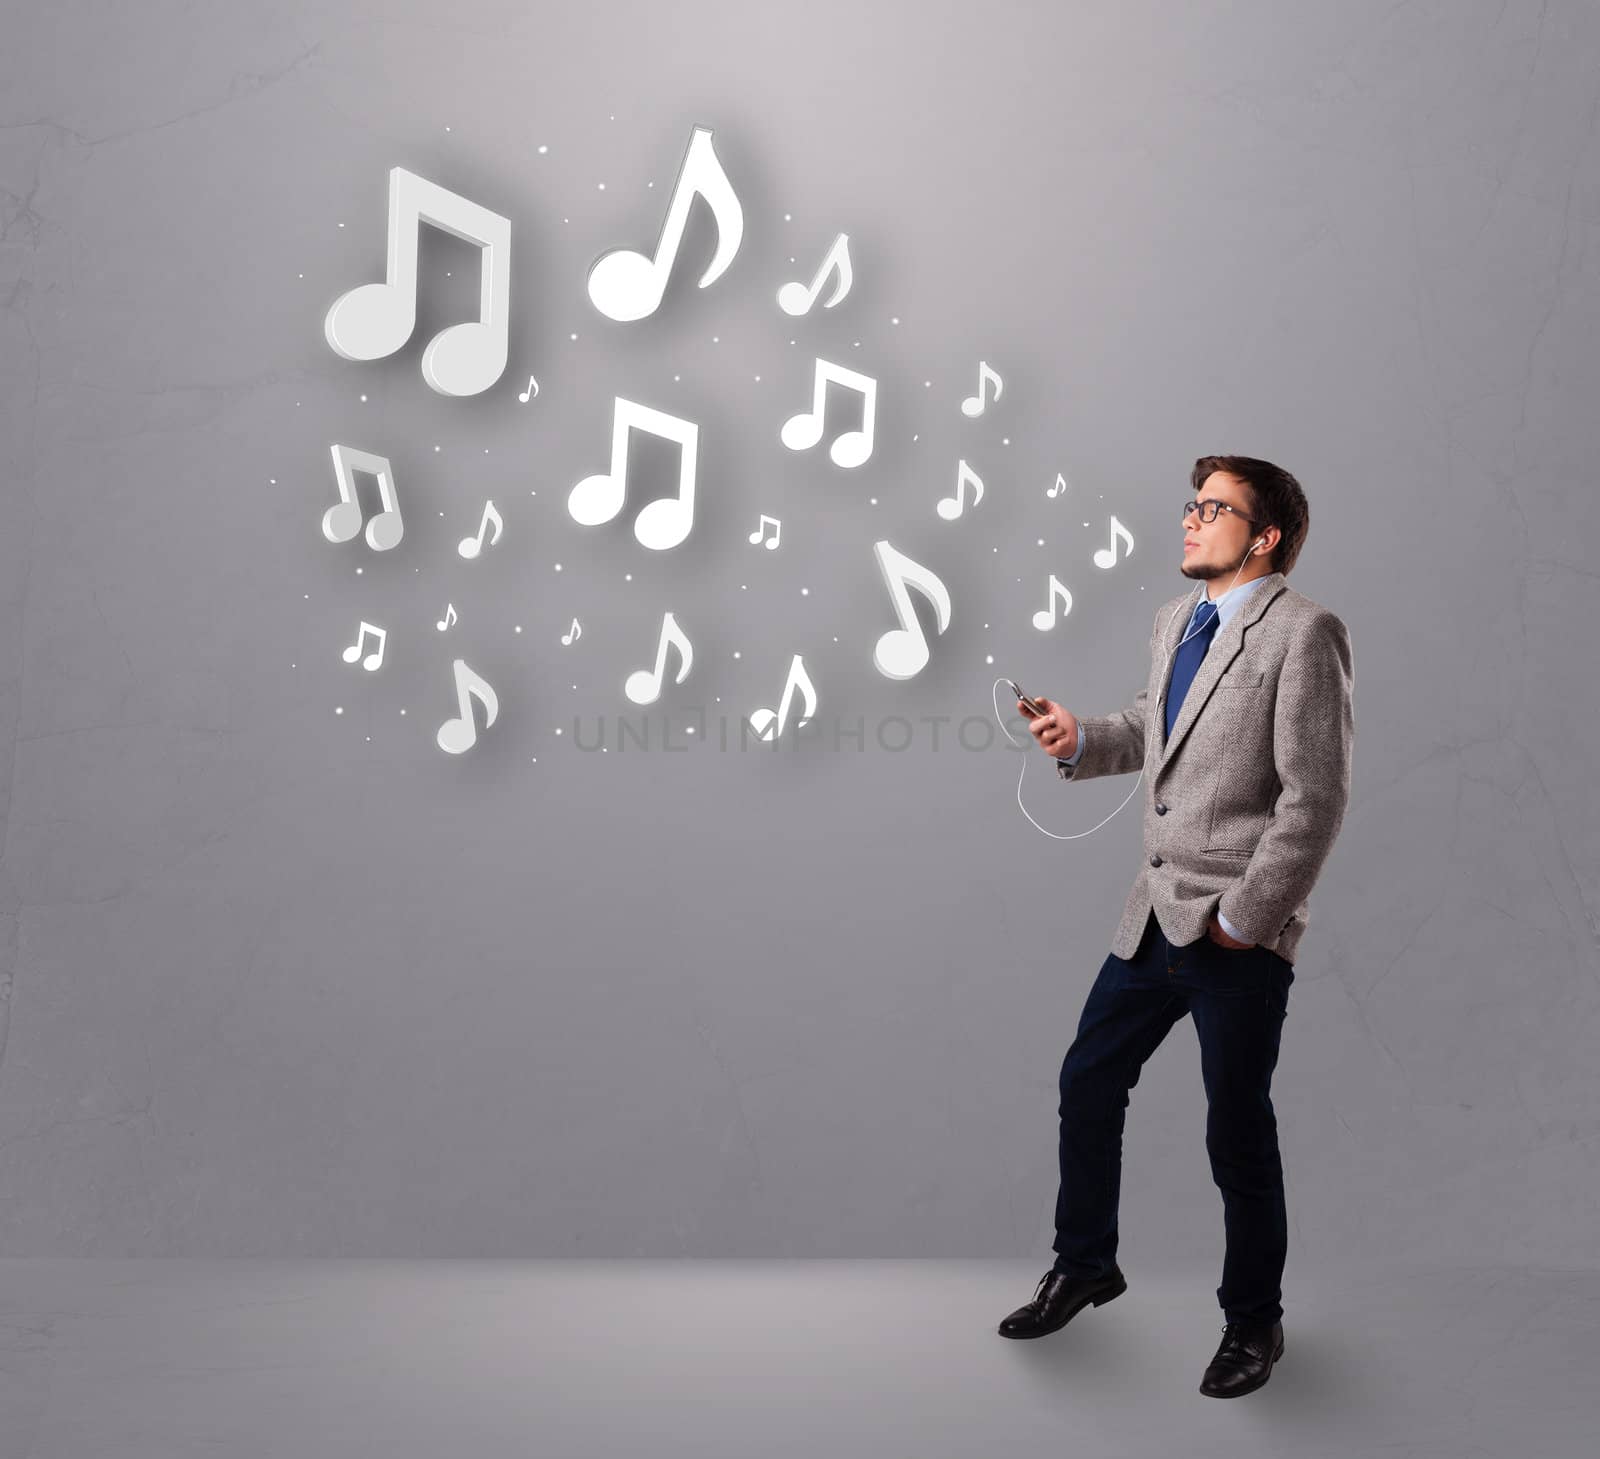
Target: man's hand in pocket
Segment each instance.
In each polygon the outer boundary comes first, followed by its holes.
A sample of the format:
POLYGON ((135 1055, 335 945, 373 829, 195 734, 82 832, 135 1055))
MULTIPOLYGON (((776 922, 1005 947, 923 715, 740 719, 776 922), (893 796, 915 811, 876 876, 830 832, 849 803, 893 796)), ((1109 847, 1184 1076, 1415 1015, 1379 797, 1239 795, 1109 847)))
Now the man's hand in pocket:
POLYGON ((1236 950, 1242 950, 1256 946, 1255 943, 1237 941, 1227 934, 1221 926, 1217 917, 1214 912, 1207 928, 1207 933, 1211 940, 1224 947, 1236 950))

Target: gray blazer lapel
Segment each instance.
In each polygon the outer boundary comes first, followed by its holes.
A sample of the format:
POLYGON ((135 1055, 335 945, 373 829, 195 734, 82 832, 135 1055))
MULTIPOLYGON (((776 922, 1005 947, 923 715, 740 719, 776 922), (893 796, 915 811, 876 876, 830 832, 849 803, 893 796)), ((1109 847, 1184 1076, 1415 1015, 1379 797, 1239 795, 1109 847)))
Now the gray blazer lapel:
MULTIPOLYGON (((1244 629, 1260 617, 1270 603, 1287 584, 1283 574, 1275 572, 1267 575, 1255 588, 1244 605, 1216 635, 1187 692, 1172 731, 1158 762, 1158 771, 1166 765, 1196 719, 1214 687, 1242 647, 1244 629)), ((1178 622, 1167 630, 1165 646, 1168 662, 1156 712, 1157 734, 1165 722, 1167 698, 1177 648, 1183 637, 1200 594, 1205 593, 1205 584, 1201 583, 1196 593, 1188 598, 1175 616, 1178 622)))

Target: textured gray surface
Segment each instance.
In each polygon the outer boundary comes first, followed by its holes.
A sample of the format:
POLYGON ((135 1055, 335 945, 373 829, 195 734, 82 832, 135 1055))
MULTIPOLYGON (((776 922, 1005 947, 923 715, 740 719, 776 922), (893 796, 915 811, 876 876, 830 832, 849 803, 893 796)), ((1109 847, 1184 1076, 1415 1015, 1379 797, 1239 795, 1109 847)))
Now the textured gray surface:
POLYGON ((1336 1267, 1285 1281, 1284 1353, 1262 1390, 1221 1402, 1196 1391, 1222 1333, 1208 1282, 1159 1260, 1127 1264, 1128 1292, 1045 1338, 1018 1342, 997 1335, 998 1320, 1030 1297, 1042 1267, 1020 1262, 726 1262, 66 1261, 0 1260, 0 1459, 188 1459, 192 1456, 435 1456, 444 1451, 563 1459, 628 1454, 957 1459, 1016 1452, 1136 1459, 1167 1453, 1227 1459, 1501 1459, 1508 1454, 1587 1459, 1594 1453, 1593 1371, 1600 1358, 1600 1274, 1551 1269, 1336 1267))
MULTIPOLYGON (((1600 1180, 1600 921, 1595 658, 1600 15, 1580 3, 578 5, 329 3, 4 7, 0 56, 0 949, 0 1249, 12 1256, 1000 1256, 1049 1251, 1057 1070, 1141 853, 1136 805, 1083 841, 1048 842, 1017 814, 1015 754, 874 745, 775 754, 574 751, 573 716, 615 715, 669 608, 696 638, 696 673, 662 703, 738 714, 775 702, 791 654, 805 652, 828 716, 987 716, 997 673, 1090 714, 1122 706, 1145 677, 1151 608, 1182 590, 1179 510, 1197 454, 1233 450, 1281 461, 1307 486, 1314 528, 1292 582, 1349 625, 1362 733, 1350 807, 1301 948, 1275 1091, 1293 1222, 1289 1266, 1388 1258, 1592 1267, 1600 1180), (330 301, 382 268, 384 177, 402 163, 513 218, 512 363, 483 398, 434 397, 417 370, 428 329, 462 317, 476 282, 470 249, 428 230, 422 321, 407 349, 366 366, 334 357, 321 334, 330 301), (651 246, 691 125, 711 124, 748 218, 741 256, 703 295, 684 266, 653 320, 612 326, 583 297, 586 268, 606 248, 651 246), (612 396, 626 393, 702 423, 701 521, 681 550, 650 558, 619 520, 584 530, 565 517, 565 491, 604 463, 612 396), (353 437, 392 454, 414 511, 405 544, 381 558, 322 540, 330 442, 353 437), (779 445, 778 426, 806 400, 814 353, 879 375, 879 452, 854 475, 779 445), (957 608, 926 672, 891 684, 868 661, 890 618, 870 547, 880 535, 941 571, 957 608), (459 761, 434 748, 453 650, 497 683, 502 719, 459 761), (826 317, 789 321, 773 301, 844 229, 856 247, 856 288, 826 317), (339 661, 360 617, 391 624, 390 665, 370 676, 339 661), (933 514, 963 457, 987 478, 986 500, 954 524, 933 514), (489 495, 505 507, 506 540, 476 564, 454 556, 489 495), (1048 635, 1030 625, 1051 570, 1074 588, 1073 613, 1048 635), (1111 574, 1087 565, 1115 511, 1138 546, 1111 574), (983 357, 1007 379, 989 415, 960 415, 983 357), (759 510, 785 519, 782 551, 747 545, 759 510), (432 628, 450 600, 463 618, 451 641, 432 628)), ((1130 1114, 1122 1251, 1167 1254, 1210 1280, 1222 1243, 1194 1044, 1174 1037, 1150 1064, 1130 1114)), ((1022 793, 1055 831, 1093 826, 1132 782, 1065 788, 1037 756, 1022 793)), ((694 218, 685 259, 709 257, 708 220, 694 218)))

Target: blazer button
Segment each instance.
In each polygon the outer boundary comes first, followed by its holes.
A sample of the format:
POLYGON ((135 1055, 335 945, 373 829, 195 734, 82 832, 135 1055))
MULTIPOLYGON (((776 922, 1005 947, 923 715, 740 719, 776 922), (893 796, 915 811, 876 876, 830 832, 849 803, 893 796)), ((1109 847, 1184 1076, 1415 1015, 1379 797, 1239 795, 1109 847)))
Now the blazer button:
POLYGON ((1159 867, 1162 863, 1162 859, 1158 854, 1150 856, 1150 865, 1154 867, 1159 867))
POLYGON ((1163 803, 1157 802, 1155 808, 1157 814, 1164 815, 1167 811, 1168 807, 1163 803))

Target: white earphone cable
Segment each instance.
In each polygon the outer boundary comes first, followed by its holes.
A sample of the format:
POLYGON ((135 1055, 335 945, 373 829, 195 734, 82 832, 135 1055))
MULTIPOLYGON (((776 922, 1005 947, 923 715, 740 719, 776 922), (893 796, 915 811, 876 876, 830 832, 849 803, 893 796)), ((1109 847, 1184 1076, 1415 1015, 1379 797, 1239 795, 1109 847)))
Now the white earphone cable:
MULTIPOLYGON (((1021 789, 1028 761, 1026 756, 1020 767, 1017 791, 1017 802, 1025 818, 1039 831, 1052 839, 1075 839, 1093 833, 1120 812, 1137 791, 1143 776, 1143 767, 1133 788, 1123 802, 1099 823, 1085 831, 1074 833, 1054 833, 1041 826, 1028 812, 1022 800, 1021 789)), ((995 680, 992 689, 992 697, 997 720, 1000 724, 1002 732, 1013 745, 1020 745, 1006 727, 998 707, 998 685, 1007 680, 1000 678, 995 680)), ((1164 684, 1167 667, 1178 648, 1201 629, 1197 628, 1189 631, 1172 650, 1155 682, 1159 684, 1164 684)), ((1243 557, 1228 591, 1237 583, 1238 576, 1249 557, 1262 544, 1258 542, 1243 557)), ((1154 706, 1146 705, 1146 714, 1153 712, 1154 706)), ((1167 625, 1171 626, 1172 614, 1167 617, 1167 625)))

